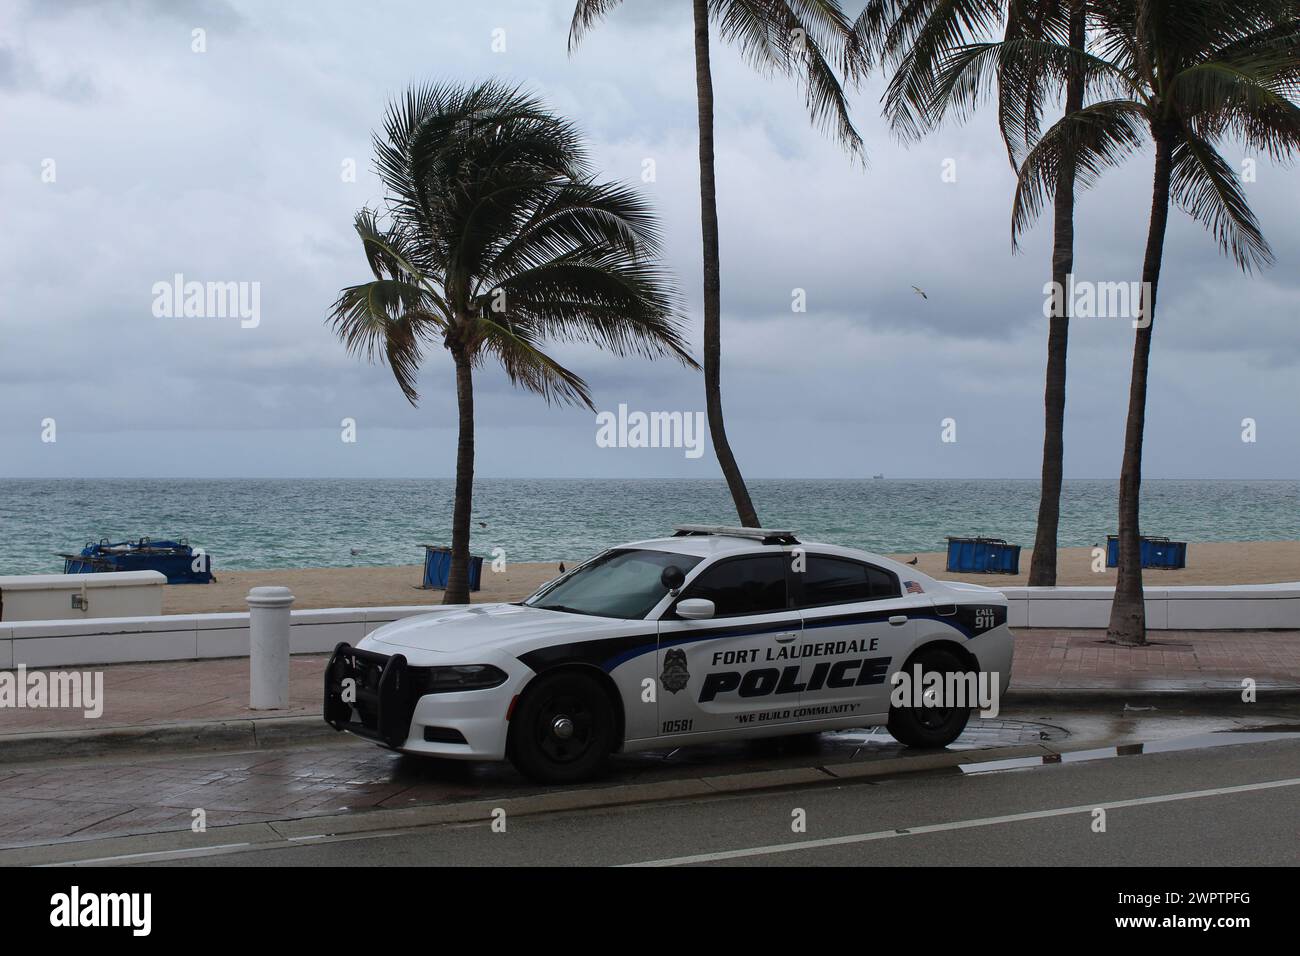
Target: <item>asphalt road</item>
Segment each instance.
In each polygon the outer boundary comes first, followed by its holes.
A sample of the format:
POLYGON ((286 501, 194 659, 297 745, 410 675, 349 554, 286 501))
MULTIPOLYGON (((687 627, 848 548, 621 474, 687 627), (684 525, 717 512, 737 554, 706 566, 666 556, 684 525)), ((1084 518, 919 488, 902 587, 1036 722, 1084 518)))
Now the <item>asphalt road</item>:
MULTIPOLYGON (((555 790, 524 779, 508 765, 435 761, 397 755, 354 738, 336 734, 325 744, 214 752, 151 748, 28 762, 0 762, 0 866, 71 859, 79 842, 87 859, 168 850, 187 852, 200 843, 276 840, 276 833, 313 834, 434 824, 432 817, 387 824, 371 814, 485 802, 488 807, 547 799, 555 790), (202 808, 209 835, 190 838, 195 808, 202 808), (364 815, 370 825, 353 825, 364 815)), ((1300 703, 1232 706, 1171 700, 1133 709, 1118 698, 1083 707, 1025 705, 1009 709, 996 720, 973 720, 947 756, 988 759, 990 749, 1077 749, 1086 742, 1143 743, 1147 749, 1195 744, 1200 737, 1241 740, 1226 732, 1269 726, 1300 730, 1300 703)), ((735 742, 615 756, 607 774, 584 785, 563 789, 575 796, 613 786, 659 787, 721 778, 722 785, 704 790, 732 791, 725 779, 745 774, 808 770, 821 777, 855 777, 850 768, 908 771, 937 758, 901 747, 881 729, 824 733, 816 739, 735 742)))
POLYGON ((440 866, 669 864, 674 865, 1216 865, 1227 866, 1295 865, 1300 859, 1300 739, 1292 733, 1270 741, 969 774, 953 770, 856 783, 508 819, 500 833, 486 820, 481 824, 434 827, 285 844, 166 861, 166 865, 440 866), (1105 808, 1105 832, 1097 832, 1095 809, 1105 808), (806 828, 796 833, 794 823, 802 816, 806 828))

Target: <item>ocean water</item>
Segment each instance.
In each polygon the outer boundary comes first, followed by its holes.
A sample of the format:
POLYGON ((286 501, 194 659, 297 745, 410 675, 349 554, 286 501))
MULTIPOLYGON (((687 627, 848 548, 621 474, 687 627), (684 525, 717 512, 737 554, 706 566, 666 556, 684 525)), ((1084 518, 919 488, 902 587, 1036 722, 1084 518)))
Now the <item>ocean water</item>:
MULTIPOLYGON (((55 551, 72 551, 101 538, 182 537, 212 554, 214 568, 345 567, 420 563, 423 544, 448 544, 451 539, 452 480, 0 480, 0 574, 45 574, 63 570, 55 551)), ((881 480, 760 480, 749 486, 766 527, 793 528, 807 538, 888 553, 944 550, 946 535, 988 535, 1031 547, 1037 513, 1037 481, 881 480)), ((508 561, 554 561, 581 558, 616 542, 666 535, 676 523, 737 523, 724 481, 485 479, 474 485, 473 551, 482 555, 502 547, 508 561)), ((1250 541, 1300 537, 1300 481, 1187 481, 1149 481, 1143 487, 1143 532, 1186 541, 1250 541)), ((1115 528, 1115 481, 1066 481, 1062 499, 1061 546, 1100 545, 1115 528)))
MULTIPOLYGON (((0 574, 51 573, 63 570, 55 552, 78 550, 90 540, 183 537, 212 555, 215 570, 415 564, 423 559, 422 543, 449 544, 453 485, 452 480, 0 480, 0 574)), ((792 528, 806 537, 886 553, 943 550, 946 535, 988 535, 1032 546, 1039 488, 1034 480, 757 480, 750 489, 766 526, 792 528)), ((675 523, 737 523, 722 480, 580 480, 484 479, 476 484, 472 547, 480 555, 502 547, 508 561, 577 560, 614 543, 668 534, 675 523)), ((1300 481, 1164 480, 1147 482, 1143 489, 1143 531, 1189 541, 1297 539, 1300 535, 1300 481)), ((1061 546, 1092 546, 1115 530, 1116 482, 1084 479, 1064 483, 1061 546)))

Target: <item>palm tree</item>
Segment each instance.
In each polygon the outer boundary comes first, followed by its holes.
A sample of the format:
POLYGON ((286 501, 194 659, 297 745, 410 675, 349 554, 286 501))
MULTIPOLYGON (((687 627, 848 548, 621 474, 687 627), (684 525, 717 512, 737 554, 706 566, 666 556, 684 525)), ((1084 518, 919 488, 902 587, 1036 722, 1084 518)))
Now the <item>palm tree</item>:
MULTIPOLYGON (((996 70, 999 128, 1014 169, 1037 137, 1044 100, 1063 87, 1066 114, 1081 110, 1085 94, 1085 72, 1078 63, 1045 55, 1044 41, 1085 48, 1088 0, 870 0, 855 24, 855 34, 869 62, 881 58, 894 67, 884 98, 885 113, 897 135, 911 141, 936 128, 950 111, 966 116, 986 89, 983 85, 957 84, 953 67, 981 46, 973 41, 1001 31, 1006 44, 996 70)), ((1057 548, 1063 468, 1063 438, 1069 322, 1068 303, 1060 296, 1049 319, 1044 401, 1045 417, 1039 511, 1029 579, 1030 586, 1054 586, 1057 580, 1057 548)), ((1065 288, 1073 267, 1074 241, 1075 168, 1071 157, 1064 157, 1056 175, 1051 272, 1055 288, 1065 288)))
POLYGON ((1072 155, 1089 182, 1105 167, 1118 165, 1149 137, 1155 147, 1152 198, 1142 276, 1144 292, 1135 334, 1118 510, 1119 555, 1117 581, 1108 632, 1109 639, 1124 644, 1146 643, 1139 531, 1139 501, 1149 361, 1170 200, 1210 230, 1222 250, 1246 273, 1274 259, 1235 171, 1217 149, 1229 136, 1271 159, 1287 161, 1300 147, 1300 14, 1293 0, 1095 0, 1091 14, 1098 33, 1096 58, 1077 49, 1062 51, 1113 90, 1113 96, 1067 115, 1044 134, 1022 163, 1013 219, 1018 229, 1034 218, 1055 186, 1062 158, 1072 155))
MULTIPOLYGON (((835 59, 847 79, 859 77, 859 66, 854 57, 851 24, 836 0, 692 0, 698 122, 703 266, 704 340, 703 346, 706 411, 713 447, 743 526, 759 527, 759 518, 726 436, 720 390, 721 318, 720 262, 714 150, 714 98, 711 73, 710 19, 716 20, 722 38, 737 44, 744 56, 759 69, 792 75, 801 70, 808 108, 816 125, 833 126, 838 137, 854 155, 862 155, 862 142, 850 119, 843 87, 827 57, 835 59)), ((588 28, 619 4, 622 0, 577 0, 569 37, 570 52, 588 28)))
POLYGON ((659 229, 651 209, 628 188, 596 181, 577 130, 520 89, 489 82, 473 85, 426 85, 413 88, 389 105, 382 134, 374 135, 375 167, 387 194, 383 212, 362 208, 354 220, 374 280, 342 289, 328 320, 351 353, 388 363, 407 401, 418 403, 416 380, 427 346, 442 345, 454 363, 459 422, 450 574, 443 603, 469 603, 468 570, 474 460, 473 370, 491 357, 499 363, 512 383, 552 401, 593 407, 586 382, 543 351, 548 341, 585 341, 620 355, 671 356, 695 368, 682 337, 683 318, 673 285, 658 263, 659 229))

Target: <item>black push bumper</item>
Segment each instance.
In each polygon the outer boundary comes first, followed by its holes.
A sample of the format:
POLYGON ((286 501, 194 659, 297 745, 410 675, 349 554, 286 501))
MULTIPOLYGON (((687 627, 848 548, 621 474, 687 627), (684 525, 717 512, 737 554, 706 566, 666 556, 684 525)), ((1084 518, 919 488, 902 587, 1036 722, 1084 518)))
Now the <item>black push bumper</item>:
POLYGON ((386 655, 354 648, 345 642, 337 645, 327 665, 324 680, 324 720, 337 730, 348 731, 395 748, 400 747, 407 739, 414 710, 419 697, 411 671, 403 654, 386 655))

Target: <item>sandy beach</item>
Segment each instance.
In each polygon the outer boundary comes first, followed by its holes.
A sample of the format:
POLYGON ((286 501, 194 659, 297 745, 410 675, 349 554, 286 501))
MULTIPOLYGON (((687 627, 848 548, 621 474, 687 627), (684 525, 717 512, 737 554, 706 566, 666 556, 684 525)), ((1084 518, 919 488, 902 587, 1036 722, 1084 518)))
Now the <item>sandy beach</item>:
MULTIPOLYGON (((315 608, 432 605, 441 603, 442 591, 420 589, 421 571, 419 564, 389 567, 313 568, 248 571, 217 571, 218 581, 211 585, 171 585, 164 590, 163 608, 165 614, 246 611, 245 597, 250 587, 265 585, 288 586, 296 596, 295 609, 315 608)), ((1300 581, 1300 541, 1190 543, 1186 569, 1175 571, 1147 569, 1145 580, 1150 585, 1246 584, 1300 581)), ((515 563, 494 574, 485 564, 482 590, 473 595, 474 602, 518 601, 558 574, 558 563, 515 563)), ((890 555, 906 563, 917 557, 919 570, 938 578, 968 581, 995 587, 1026 584, 1032 551, 1022 551, 1020 575, 947 573, 944 569, 945 557, 942 552, 890 555)), ((1115 571, 1092 572, 1092 548, 1069 548, 1060 550, 1058 583, 1064 586, 1113 586, 1115 571)))
MULTIPOLYGON (((163 614, 176 614, 239 611, 247 610, 245 598, 250 588, 267 585, 288 586, 295 595, 295 609, 316 608, 434 605, 442 603, 443 591, 421 588, 422 565, 413 564, 400 566, 343 568, 310 568, 246 571, 216 571, 217 581, 207 585, 177 585, 164 587, 163 614)), ((542 584, 558 575, 558 563, 520 563, 508 565, 504 572, 491 572, 489 563, 485 562, 481 590, 471 595, 475 603, 518 600, 531 594, 542 584)))

